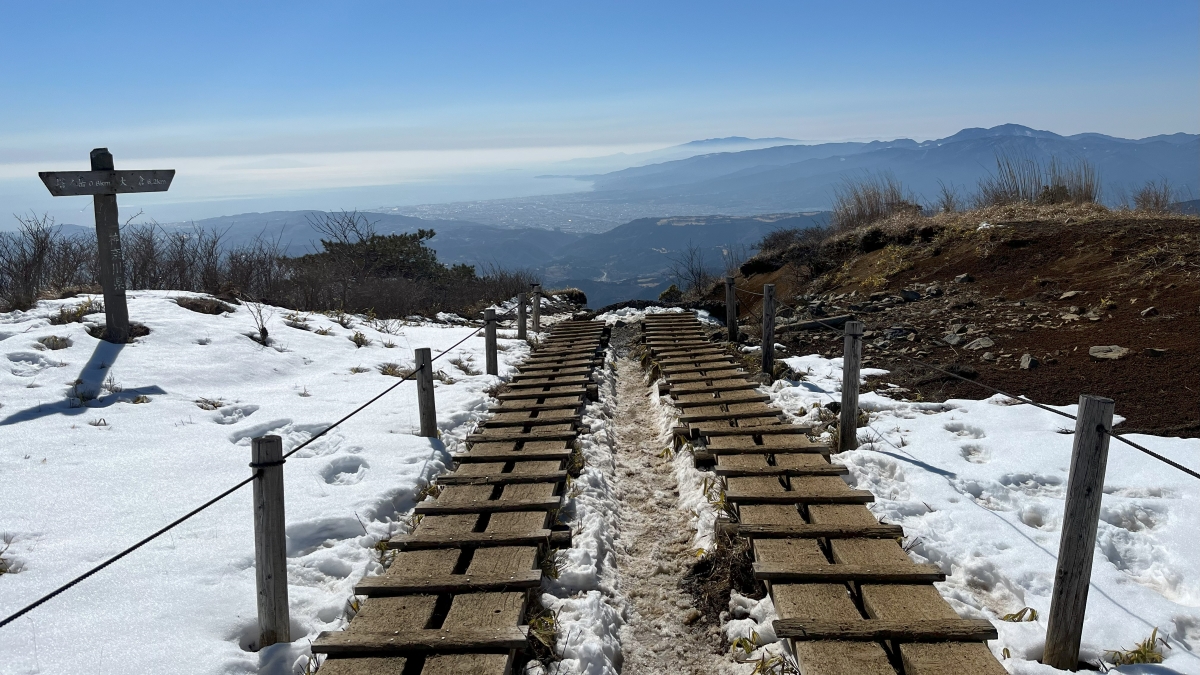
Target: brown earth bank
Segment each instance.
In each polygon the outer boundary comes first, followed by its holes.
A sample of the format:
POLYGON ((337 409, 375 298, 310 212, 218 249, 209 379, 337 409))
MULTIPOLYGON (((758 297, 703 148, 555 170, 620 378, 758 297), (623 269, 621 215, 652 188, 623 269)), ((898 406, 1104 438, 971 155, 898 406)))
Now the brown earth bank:
MULTIPOLYGON (((737 277, 738 288, 761 292, 763 283, 775 283, 782 306, 776 341, 793 354, 841 355, 841 335, 827 330, 788 330, 791 323, 850 314, 866 323, 863 354, 866 365, 891 371, 867 385, 912 399, 985 398, 992 393, 914 363, 910 359, 950 369, 980 383, 1051 405, 1071 404, 1083 393, 1113 397, 1123 430, 1189 437, 1200 437, 1200 218, 1167 214, 1151 215, 1084 206, 1049 208, 1026 205, 928 217, 904 215, 854 231, 831 236, 815 248, 811 242, 762 253, 742 268, 755 273, 737 277), (1092 347, 1118 345, 1117 359, 1099 358, 1092 347)), ((740 292, 743 323, 755 324, 762 305, 760 297, 740 292)), ((710 298, 724 296, 718 287, 710 298)))

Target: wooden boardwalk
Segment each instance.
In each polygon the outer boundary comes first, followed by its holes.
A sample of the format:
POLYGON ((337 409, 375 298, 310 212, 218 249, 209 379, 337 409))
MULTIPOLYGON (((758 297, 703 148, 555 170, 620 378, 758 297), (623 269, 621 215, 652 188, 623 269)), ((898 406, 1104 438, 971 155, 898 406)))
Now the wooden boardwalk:
POLYGON ((766 584, 777 612, 776 634, 786 639, 804 675, 1002 675, 1006 672, 983 642, 998 637, 989 621, 961 619, 931 583, 945 579, 938 567, 914 563, 900 546, 901 527, 879 523, 865 505, 874 499, 869 492, 851 489, 840 477, 846 470, 829 462, 830 448, 809 438, 806 427, 789 424, 721 346, 708 341, 693 314, 648 315, 643 325, 647 353, 666 381, 661 388, 682 411, 676 434, 694 444, 698 466, 709 466, 726 481, 726 499, 736 514, 736 522, 719 521, 718 526, 751 539, 755 576, 766 584))
POLYGON ((412 533, 394 537, 389 544, 398 553, 384 575, 363 579, 354 591, 367 598, 345 631, 321 633, 312 650, 330 656, 319 671, 324 675, 379 675, 386 672, 408 675, 507 675, 527 643, 530 601, 543 580, 540 563, 552 545, 570 545, 570 531, 555 525, 572 453, 578 452, 576 437, 588 431, 579 424, 585 401, 598 393, 589 375, 601 362, 609 331, 601 322, 569 321, 555 324, 537 350, 527 359, 492 413, 467 439, 468 451, 454 456, 456 468, 436 481, 444 488, 437 498, 416 505, 421 520, 412 533))

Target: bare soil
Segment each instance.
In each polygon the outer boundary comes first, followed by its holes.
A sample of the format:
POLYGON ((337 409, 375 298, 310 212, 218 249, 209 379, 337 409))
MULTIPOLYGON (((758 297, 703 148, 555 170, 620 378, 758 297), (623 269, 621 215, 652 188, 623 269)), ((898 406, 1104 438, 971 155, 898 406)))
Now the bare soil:
MULTIPOLYGON (((1188 437, 1200 437, 1200 219, 1166 215, 1160 219, 1091 210, 1074 220, 1062 212, 1049 221, 993 218, 983 230, 967 214, 953 227, 907 224, 908 234, 895 235, 904 227, 883 228, 873 251, 850 250, 837 269, 811 280, 790 264, 772 272, 739 279, 739 287, 758 288, 764 283, 777 283, 779 296, 805 318, 853 313, 868 325, 863 354, 869 365, 892 371, 872 386, 899 385, 910 398, 939 401, 949 398, 986 398, 990 392, 911 363, 901 356, 970 373, 979 382, 1047 404, 1071 404, 1083 393, 1113 397, 1123 430, 1188 437), (1131 350, 1127 357, 1114 361, 1089 357, 1090 346, 1117 345, 1131 350), (947 344, 943 338, 957 325, 964 333, 958 345, 947 344), (1019 362, 1026 353, 1039 362, 1035 368, 1022 369, 1019 362), (986 336, 994 345, 968 350, 967 345, 986 336), (907 289, 921 296, 906 302, 899 295, 907 289), (964 273, 972 280, 956 281, 964 273)), ((841 336, 824 330, 781 334, 790 353, 841 354, 841 336)))

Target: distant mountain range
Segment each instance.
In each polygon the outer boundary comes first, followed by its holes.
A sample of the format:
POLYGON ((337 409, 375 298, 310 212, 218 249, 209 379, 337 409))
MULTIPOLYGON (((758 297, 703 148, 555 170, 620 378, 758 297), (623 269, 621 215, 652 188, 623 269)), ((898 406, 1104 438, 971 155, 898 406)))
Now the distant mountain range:
MULTIPOLYGON (((392 212, 448 218, 462 218, 487 224, 522 224, 597 232, 641 217, 704 214, 748 215, 830 209, 836 189, 845 181, 871 173, 890 172, 921 200, 931 203, 939 191, 939 180, 955 187, 964 198, 975 192, 979 180, 995 170, 997 154, 1024 156, 1045 162, 1054 157, 1066 160, 1085 158, 1098 169, 1107 203, 1114 204, 1148 180, 1169 179, 1184 201, 1200 197, 1200 135, 1180 133, 1127 140, 1092 132, 1065 136, 1012 123, 989 128, 969 128, 942 139, 920 142, 909 139, 887 141, 805 144, 790 142, 751 149, 714 151, 726 142, 744 139, 718 139, 679 146, 661 151, 684 152, 686 148, 713 150, 692 156, 631 166, 616 171, 575 174, 577 178, 591 183, 592 191, 527 198, 442 204, 388 210, 392 212)), ((777 139, 745 139, 753 144, 777 139)))
MULTIPOLYGON (((836 189, 847 179, 889 171, 919 198, 932 202, 942 180, 968 195, 994 168, 997 155, 1006 154, 1041 160, 1085 158, 1097 167, 1110 202, 1149 180, 1169 179, 1187 209, 1196 210, 1200 191, 1200 135, 1179 133, 1132 140, 1091 133, 1066 136, 1008 123, 991 129, 969 128, 942 139, 804 144, 789 139, 732 137, 702 140, 647 153, 602 157, 563 163, 560 168, 593 186, 591 191, 549 196, 384 209, 367 214, 382 234, 429 228, 438 232, 430 244, 444 263, 472 263, 482 272, 492 266, 536 270, 548 285, 575 285, 585 290, 593 307, 631 298, 653 298, 670 283, 668 272, 672 260, 691 244, 700 248, 712 269, 721 268, 721 250, 747 248, 772 230, 824 224, 836 189), (603 166, 623 167, 613 172, 603 166)), ((290 255, 319 249, 319 234, 308 221, 315 211, 277 211, 199 220, 194 225, 224 232, 228 243, 245 243, 257 236, 279 241, 290 255)))
POLYGON ((964 194, 973 193, 979 180, 994 170, 998 154, 1048 161, 1052 156, 1063 160, 1086 159, 1096 167, 1110 201, 1150 180, 1166 178, 1186 195, 1200 195, 1200 135, 1178 133, 1134 140, 1089 133, 1066 136, 1008 123, 991 129, 967 128, 949 137, 920 143, 909 139, 863 143, 830 143, 814 145, 788 145, 726 153, 715 153, 593 176, 592 200, 693 205, 700 212, 738 213, 792 211, 830 208, 835 188, 847 178, 889 171, 918 196, 930 202, 939 191, 939 180, 958 187, 964 194))

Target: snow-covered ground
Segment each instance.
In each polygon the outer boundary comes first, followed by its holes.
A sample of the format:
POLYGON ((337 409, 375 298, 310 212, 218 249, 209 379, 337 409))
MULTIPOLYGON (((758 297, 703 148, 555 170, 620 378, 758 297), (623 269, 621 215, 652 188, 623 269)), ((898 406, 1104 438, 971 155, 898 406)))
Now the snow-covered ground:
MULTIPOLYGON (((383 363, 413 367, 413 348, 431 347, 435 356, 476 329, 462 324, 392 323, 383 333, 357 318, 349 330, 320 314, 308 318, 312 329, 329 328, 327 336, 284 325, 286 310, 268 307, 271 348, 245 337, 255 329, 246 307, 220 317, 188 311, 172 302, 185 293, 132 292, 130 316, 152 330, 133 344, 117 346, 89 337, 83 324, 50 325, 47 318, 80 299, 42 302, 33 310, 0 316, 0 530, 13 540, 3 556, 17 571, 0 576, 0 617, 6 616, 250 475, 250 438, 279 433, 288 451, 397 381, 378 372, 383 363), (51 336, 69 338, 71 347, 48 350, 37 340, 51 336), (361 348, 349 339, 357 330, 371 342, 361 348), (81 403, 79 392, 100 396, 81 403)), ((255 652, 247 648, 257 639, 251 503, 249 486, 0 631, 0 673, 151 672, 208 673, 289 672, 307 660, 308 637, 342 626, 353 586, 363 575, 381 571, 371 546, 398 529, 417 489, 442 470, 448 453, 486 411, 491 375, 469 375, 450 362, 461 356, 470 370, 484 370, 482 336, 470 339, 434 364, 449 377, 435 385, 441 441, 419 437, 415 383, 406 383, 288 460, 284 467, 293 643, 255 652)), ((527 353, 527 346, 501 330, 500 377, 527 353)))
MULTIPOLYGON (((1001 638, 990 643, 1010 672, 1024 674, 1060 672, 1035 662, 1042 652, 1056 561, 1074 425, 1072 420, 998 396, 981 401, 953 400, 943 403, 904 402, 873 392, 860 397, 860 406, 870 412, 870 428, 859 428, 860 449, 834 456, 834 461, 849 466, 852 485, 875 493, 874 512, 885 521, 903 525, 914 557, 939 565, 949 576, 938 588, 961 615, 994 620, 1001 638), (1028 606, 1039 612, 1035 622, 1005 622, 998 619, 1028 606)), ((1150 636, 1153 629, 1170 644, 1162 669, 1152 671, 1200 674, 1200 481, 1114 440, 1111 444, 1080 659, 1096 662, 1107 650, 1128 649, 1150 636)), ((799 383, 779 382, 770 388, 774 403, 800 420, 817 418, 812 408, 840 398, 842 361, 813 355, 785 359, 796 372, 809 374, 799 383)), ((1191 468, 1200 468, 1200 440, 1131 435, 1130 439, 1191 468)), ((1152 672, 1130 665, 1120 672, 1152 672)), ((1060 409, 1074 415, 1075 405, 1060 409)))

